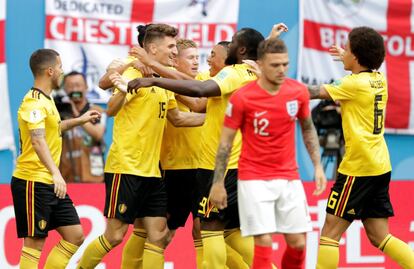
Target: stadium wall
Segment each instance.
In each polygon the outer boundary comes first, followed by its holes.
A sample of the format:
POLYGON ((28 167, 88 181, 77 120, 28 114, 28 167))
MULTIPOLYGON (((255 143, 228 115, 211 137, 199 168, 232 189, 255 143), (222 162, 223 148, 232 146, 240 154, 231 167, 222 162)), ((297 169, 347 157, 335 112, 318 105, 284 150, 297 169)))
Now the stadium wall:
MULTIPOLYGON (((6 53, 8 68, 9 94, 15 141, 19 141, 16 121, 18 108, 25 93, 32 83, 32 77, 28 65, 28 60, 32 52, 36 49, 43 47, 45 18, 45 6, 42 0, 31 1, 15 0, 8 0, 7 5, 6 46, 6 53)), ((285 22, 289 28, 289 32, 283 37, 289 47, 290 59, 290 67, 289 76, 295 77, 297 65, 298 30, 298 1, 266 0, 258 1, 240 0, 239 27, 252 27, 258 29, 266 36, 274 22, 285 22)), ((393 179, 409 180, 414 178, 409 167, 414 167, 414 154, 410 151, 414 143, 414 136, 386 135, 387 142, 390 150, 393 167, 393 179)), ((0 151, 0 183, 8 183, 14 166, 13 161, 13 153, 9 151, 0 151)), ((299 142, 298 149, 298 160, 302 177, 306 180, 312 180, 312 167, 303 144, 299 142)), ((105 140, 109 146, 111 142, 111 132, 113 120, 108 121, 108 130, 105 135, 105 140)))

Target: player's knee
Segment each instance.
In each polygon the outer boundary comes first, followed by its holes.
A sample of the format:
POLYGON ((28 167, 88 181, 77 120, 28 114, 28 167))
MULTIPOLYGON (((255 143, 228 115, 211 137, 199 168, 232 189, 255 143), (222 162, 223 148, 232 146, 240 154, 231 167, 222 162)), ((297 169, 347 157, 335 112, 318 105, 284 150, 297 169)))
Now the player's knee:
POLYGON ((105 237, 108 241, 112 247, 114 247, 120 244, 123 240, 125 233, 124 233, 121 231, 113 231, 105 233, 105 237))
POLYGON ((298 241, 294 242, 290 244, 288 244, 289 246, 290 247, 294 249, 299 251, 303 251, 305 249, 306 245, 306 241, 298 241))
POLYGON ((148 234, 147 241, 152 244, 154 244, 160 247, 165 248, 167 248, 166 247, 172 239, 172 237, 169 232, 168 228, 166 228, 166 229, 158 231, 152 231, 149 233, 148 234))
POLYGON ((374 247, 378 247, 384 238, 385 237, 382 237, 377 234, 367 231, 366 232, 367 236, 370 242, 374 247))
POLYGON ((83 233, 81 233, 77 235, 73 238, 73 242, 70 242, 73 244, 77 246, 78 246, 82 245, 85 239, 85 237, 83 233))

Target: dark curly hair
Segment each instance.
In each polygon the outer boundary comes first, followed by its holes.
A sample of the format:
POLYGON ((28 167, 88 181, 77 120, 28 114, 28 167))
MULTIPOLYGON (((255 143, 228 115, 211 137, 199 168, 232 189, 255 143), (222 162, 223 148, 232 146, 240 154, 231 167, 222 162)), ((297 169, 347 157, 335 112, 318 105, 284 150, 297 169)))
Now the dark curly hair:
POLYGON ((368 68, 372 70, 376 70, 379 69, 384 60, 385 56, 385 47, 383 38, 378 32, 373 29, 369 27, 358 27, 353 29, 349 34, 348 38, 351 52, 356 56, 360 65, 368 68))

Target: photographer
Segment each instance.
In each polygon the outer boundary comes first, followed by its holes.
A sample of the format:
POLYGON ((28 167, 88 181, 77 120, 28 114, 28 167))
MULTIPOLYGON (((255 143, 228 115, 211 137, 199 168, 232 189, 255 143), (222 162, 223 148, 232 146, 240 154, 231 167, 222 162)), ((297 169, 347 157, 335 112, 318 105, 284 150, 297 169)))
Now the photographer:
POLYGON ((341 121, 341 110, 340 106, 336 102, 329 100, 322 100, 312 111, 312 117, 313 121, 318 133, 320 145, 323 150, 322 155, 322 161, 325 171, 329 162, 334 162, 334 174, 333 179, 336 180, 336 171, 341 161, 344 154, 344 141, 341 121))
POLYGON ((103 160, 104 146, 103 136, 105 131, 106 115, 101 107, 93 104, 90 104, 86 98, 87 88, 87 83, 84 74, 73 71, 65 75, 63 82, 63 88, 66 96, 56 96, 55 102, 62 119, 75 118, 92 109, 101 112, 102 117, 99 122, 85 124, 62 133, 63 141, 61 160, 59 169, 67 182, 103 182, 103 176, 104 158, 103 160))

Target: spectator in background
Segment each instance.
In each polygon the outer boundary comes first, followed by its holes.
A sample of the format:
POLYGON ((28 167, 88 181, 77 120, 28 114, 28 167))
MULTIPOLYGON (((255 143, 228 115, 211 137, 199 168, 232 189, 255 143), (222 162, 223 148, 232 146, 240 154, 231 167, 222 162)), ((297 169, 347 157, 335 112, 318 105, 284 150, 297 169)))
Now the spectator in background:
POLYGON ((67 182, 103 182, 104 152, 104 145, 103 136, 105 131, 106 115, 101 107, 93 104, 89 103, 86 97, 86 93, 88 88, 85 75, 76 71, 73 71, 65 75, 63 83, 64 90, 68 98, 63 98, 65 105, 58 105, 58 109, 62 119, 75 118, 90 110, 95 110, 100 112, 102 116, 100 120, 94 123, 88 123, 74 128, 62 133, 63 141, 61 160, 59 169, 67 182))

